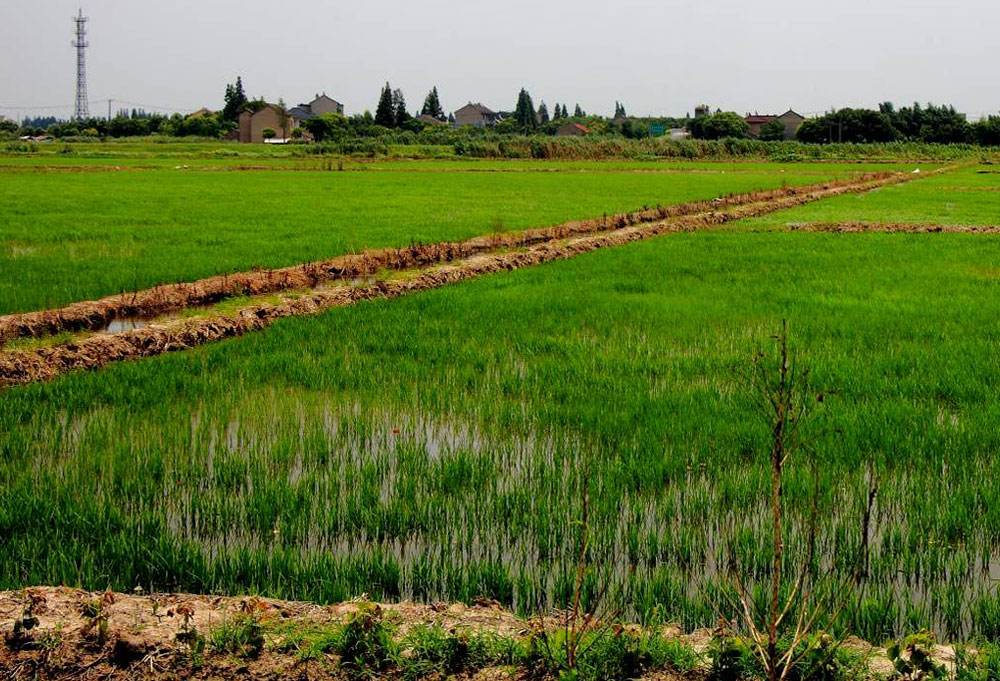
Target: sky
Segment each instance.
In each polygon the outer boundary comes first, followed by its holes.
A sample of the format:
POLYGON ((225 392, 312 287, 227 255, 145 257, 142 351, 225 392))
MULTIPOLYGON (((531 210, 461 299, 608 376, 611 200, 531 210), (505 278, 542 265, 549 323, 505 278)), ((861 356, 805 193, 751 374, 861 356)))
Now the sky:
POLYGON ((519 89, 526 86, 536 102, 579 104, 589 113, 612 115, 616 99, 633 115, 685 115, 700 103, 736 112, 780 113, 791 108, 809 116, 840 106, 876 106, 880 101, 950 103, 973 118, 1000 111, 1000 0, 610 0, 296 0, 82 0, 0 0, 0 115, 71 115, 76 92, 72 18, 80 7, 89 18, 88 80, 92 114, 106 115, 108 98, 118 107, 190 112, 202 107, 221 108, 225 84, 242 75, 248 95, 295 105, 323 91, 344 104, 348 114, 374 109, 383 83, 403 89, 410 110, 418 109, 429 89, 436 84, 448 112, 474 100, 498 110, 513 110, 519 89))

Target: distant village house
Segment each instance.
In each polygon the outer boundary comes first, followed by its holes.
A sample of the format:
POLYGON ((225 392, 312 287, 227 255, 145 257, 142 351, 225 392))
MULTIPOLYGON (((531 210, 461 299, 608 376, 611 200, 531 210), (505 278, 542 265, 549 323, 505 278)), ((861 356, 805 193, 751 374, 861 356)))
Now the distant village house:
POLYGON ((275 134, 273 139, 280 142, 288 139, 292 130, 299 125, 289 113, 285 112, 278 106, 271 104, 267 104, 256 112, 245 111, 240 114, 238 123, 238 140, 242 143, 263 143, 269 140, 265 135, 265 130, 272 130, 275 134))
POLYGON ((770 115, 748 114, 745 119, 750 128, 750 133, 752 137, 759 137, 761 131, 764 126, 773 121, 780 121, 785 128, 784 139, 789 140, 795 139, 797 131, 806 118, 791 109, 780 115, 770 115))
POLYGON ((493 126, 500 120, 501 116, 480 103, 470 103, 453 112, 456 127, 469 126, 484 128, 493 126))
POLYGON ((255 112, 245 111, 240 114, 235 138, 242 143, 286 142, 291 136, 293 131, 300 128, 304 122, 314 117, 328 113, 336 113, 343 114, 344 106, 324 93, 318 94, 309 104, 300 104, 286 111, 274 104, 267 104, 255 112), (270 140, 264 135, 267 130, 275 131, 274 137, 270 140))
POLYGON ((290 109, 288 113, 295 122, 297 127, 307 120, 328 113, 344 114, 344 108, 342 104, 331 98, 325 94, 325 92, 321 95, 317 94, 311 102, 307 104, 300 104, 290 109))
POLYGON ((557 129, 555 134, 558 136, 585 136, 590 133, 590 130, 586 127, 578 123, 570 122, 561 126, 557 129))

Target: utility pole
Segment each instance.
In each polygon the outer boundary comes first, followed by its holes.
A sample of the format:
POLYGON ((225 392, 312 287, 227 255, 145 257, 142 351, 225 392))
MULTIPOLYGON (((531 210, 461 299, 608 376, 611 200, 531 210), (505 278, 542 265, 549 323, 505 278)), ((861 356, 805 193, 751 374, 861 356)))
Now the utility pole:
POLYGON ((74 118, 78 121, 89 118, 89 111, 87 85, 85 52, 89 44, 86 38, 86 25, 88 18, 83 15, 81 7, 78 14, 74 19, 76 37, 72 44, 77 50, 76 104, 74 118))

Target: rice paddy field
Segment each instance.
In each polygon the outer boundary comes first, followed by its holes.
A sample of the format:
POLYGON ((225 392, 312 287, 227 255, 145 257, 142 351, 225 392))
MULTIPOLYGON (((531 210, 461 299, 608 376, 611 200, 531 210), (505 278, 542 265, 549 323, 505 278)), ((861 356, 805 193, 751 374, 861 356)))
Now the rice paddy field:
MULTIPOLYGON (((750 359, 787 320, 794 354, 828 396, 810 427, 813 447, 792 465, 785 491, 792 525, 788 552, 803 554, 813 486, 806 455, 819 469, 819 551, 824 569, 847 574, 856 562, 870 474, 879 481, 872 522, 870 579, 850 596, 852 633, 876 641, 928 627, 949 640, 1000 639, 1000 236, 978 233, 837 233, 793 230, 788 226, 843 222, 997 226, 1000 221, 1000 176, 992 165, 967 165, 933 175, 934 165, 878 164, 877 170, 921 170, 921 179, 863 194, 845 195, 704 231, 674 234, 415 294, 282 321, 242 338, 0 392, 0 589, 42 584, 240 594, 335 602, 364 593, 375 599, 467 600, 485 595, 524 613, 557 607, 571 597, 583 500, 588 499, 592 593, 604 588, 633 620, 678 622, 688 629, 715 624, 728 579, 723 566, 735 556, 750 581, 766 579, 770 559, 768 432, 746 378, 750 359)), ((44 308, 161 283, 250 268, 287 265, 368 248, 459 238, 760 189, 817 183, 873 169, 861 164, 592 162, 347 161, 341 173, 318 168, 198 166, 198 159, 132 165, 111 157, 79 161, 13 157, 0 161, 0 314, 44 308)))
POLYGON ((591 217, 754 190, 813 183, 868 171, 920 167, 879 164, 710 164, 493 162, 425 161, 346 162, 344 172, 317 170, 315 161, 294 171, 266 165, 245 169, 244 164, 195 169, 171 156, 171 165, 131 168, 101 157, 73 165, 51 165, 52 158, 12 158, 6 168, 0 158, 3 247, 0 251, 0 314, 59 306, 75 301, 255 267, 281 267, 370 248, 452 240, 591 217))

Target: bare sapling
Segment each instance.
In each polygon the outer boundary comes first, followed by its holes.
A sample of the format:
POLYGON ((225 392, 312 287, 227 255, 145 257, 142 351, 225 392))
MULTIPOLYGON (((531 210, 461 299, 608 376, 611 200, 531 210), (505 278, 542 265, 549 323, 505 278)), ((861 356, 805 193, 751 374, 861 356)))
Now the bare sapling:
POLYGON ((558 641, 553 640, 552 631, 541 618, 535 622, 535 632, 549 660, 571 673, 578 669, 581 658, 591 647, 611 631, 610 622, 618 617, 618 613, 605 608, 605 603, 610 579, 600 579, 601 588, 584 603, 584 592, 588 573, 592 570, 589 557, 590 547, 590 508, 588 487, 586 480, 583 484, 581 518, 578 524, 580 529, 579 548, 576 559, 572 601, 569 608, 560 615, 559 622, 562 633, 561 655, 555 654, 561 646, 558 641))
MULTIPOLYGON (((750 385, 761 402, 761 411, 769 427, 770 441, 768 460, 770 471, 769 507, 772 533, 770 569, 766 608, 759 608, 740 574, 735 558, 730 561, 730 573, 737 595, 735 606, 749 635, 752 650, 760 660, 768 681, 786 681, 799 664, 820 645, 813 635, 819 620, 835 621, 848 603, 852 590, 863 582, 867 574, 869 540, 873 506, 877 492, 877 480, 870 467, 867 483, 867 502, 862 520, 860 548, 857 565, 845 583, 834 584, 833 566, 823 580, 816 556, 820 495, 820 465, 812 446, 816 439, 804 436, 804 427, 824 400, 824 394, 813 389, 809 370, 796 364, 789 349, 787 323, 783 321, 780 333, 775 338, 777 353, 757 352, 753 358, 750 385), (805 537, 805 551, 796 569, 786 557, 784 488, 785 474, 794 454, 813 454, 807 458, 811 479, 811 493, 805 537), (784 596, 782 590, 787 569, 795 569, 794 581, 784 596)), ((828 662, 843 640, 837 640, 823 644, 828 662)))

